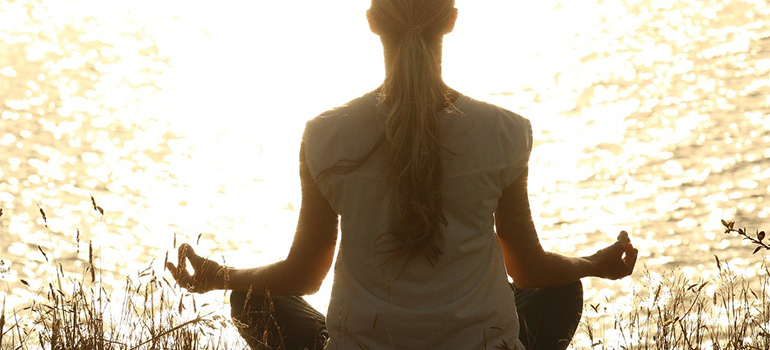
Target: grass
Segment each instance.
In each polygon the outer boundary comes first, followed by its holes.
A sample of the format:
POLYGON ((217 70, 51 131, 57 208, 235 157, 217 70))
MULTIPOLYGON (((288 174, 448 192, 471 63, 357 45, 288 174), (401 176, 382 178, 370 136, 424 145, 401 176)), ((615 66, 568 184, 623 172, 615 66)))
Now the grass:
POLYGON ((226 318, 206 304, 197 305, 195 296, 178 290, 167 280, 150 269, 140 272, 137 279, 127 277, 122 292, 117 298, 98 279, 87 281, 69 279, 59 264, 54 283, 50 283, 38 293, 44 293, 43 301, 36 301, 21 310, 9 310, 3 305, 0 327, 1 334, 0 349, 118 349, 122 350, 145 349, 231 349, 240 344, 237 339, 227 339, 225 330, 232 326, 226 318))
POLYGON ((717 259, 719 274, 712 280, 690 281, 679 272, 673 271, 664 276, 656 277, 647 272, 642 279, 641 288, 634 292, 631 305, 614 306, 607 300, 607 306, 597 305, 586 305, 580 327, 573 342, 576 348, 603 349, 770 349, 770 298, 770 272, 765 268, 758 279, 750 280, 736 274, 728 266, 717 259))
MULTIPOLYGON (((221 309, 205 303, 198 305, 196 296, 182 290, 164 277, 164 271, 157 273, 152 267, 153 263, 133 277, 127 275, 123 289, 104 285, 94 264, 93 248, 89 242, 89 258, 83 274, 67 273, 54 256, 38 246, 39 253, 44 257, 53 276, 52 281, 37 291, 38 300, 19 310, 7 308, 4 297, 0 311, 0 350, 53 349, 124 350, 147 349, 237 349, 246 347, 245 343, 241 340, 233 323, 221 313, 221 309)), ((40 214, 48 231, 46 212, 40 207, 40 214)), ((91 201, 96 212, 103 213, 92 197, 91 201)), ((19 281, 30 288, 30 283, 25 280, 19 281)))
MULTIPOLYGON (((757 278, 749 279, 737 274, 726 264, 714 256, 718 274, 709 280, 692 281, 673 270, 666 275, 657 277, 647 271, 641 279, 641 288, 634 291, 631 304, 618 307, 595 305, 586 305, 581 327, 572 344, 580 344, 576 348, 633 350, 631 349, 770 349, 770 269, 764 264, 757 278)), ((724 233, 736 235, 756 246, 753 253, 770 249, 770 245, 764 242, 766 232, 757 230, 752 237, 745 228, 736 229, 734 222, 723 221, 724 233)))
MULTIPOLYGON (((0 311, 0 349, 98 349, 132 350, 137 349, 243 349, 248 347, 237 333, 237 326, 221 313, 222 305, 198 304, 195 296, 185 292, 150 267, 138 272, 135 278, 128 277, 118 296, 101 282, 93 263, 93 253, 89 243, 89 262, 80 278, 72 278, 53 257, 50 261, 42 247, 40 252, 53 270, 54 280, 39 291, 42 300, 19 310, 7 310, 4 299, 0 311)), ((718 275, 708 280, 691 281, 675 270, 661 277, 646 271, 637 286, 627 306, 608 299, 605 304, 585 304, 583 319, 570 348, 599 350, 612 349, 770 349, 770 268, 763 268, 758 278, 748 279, 737 274, 717 258, 718 275)), ((727 233, 739 233, 730 223, 727 233)))

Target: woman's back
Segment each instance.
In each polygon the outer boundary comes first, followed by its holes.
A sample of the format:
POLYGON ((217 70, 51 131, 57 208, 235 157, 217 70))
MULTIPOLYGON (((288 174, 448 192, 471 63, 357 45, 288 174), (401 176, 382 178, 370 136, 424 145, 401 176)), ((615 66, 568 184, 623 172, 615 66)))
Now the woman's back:
POLYGON ((231 288, 232 316, 247 326, 240 330, 251 346, 259 349, 265 344, 289 350, 309 348, 346 349, 460 349, 498 348, 565 349, 577 325, 582 311, 581 277, 621 278, 632 273, 638 252, 624 231, 613 244, 588 257, 567 257, 542 250, 529 208, 526 166, 533 143, 529 121, 511 112, 458 94, 444 83, 441 74, 443 36, 453 30, 458 13, 453 0, 373 0, 367 15, 371 31, 381 38, 386 67, 384 83, 375 91, 307 122, 300 162, 302 204, 294 241, 286 259, 270 265, 248 269, 232 269, 196 255, 189 244, 180 246, 179 265, 167 264, 178 283, 198 292, 231 288), (342 231, 329 310, 325 318, 298 296, 317 292, 331 265, 338 236, 338 222, 341 217, 342 231), (197 272, 191 276, 184 267, 187 258, 197 272), (523 290, 508 285, 507 272, 523 290))
POLYGON ((431 348, 476 349, 484 345, 518 344, 518 325, 514 295, 508 283, 501 251, 494 232, 494 213, 503 189, 518 177, 526 165, 531 147, 531 129, 527 120, 506 110, 461 95, 455 102, 455 110, 449 109, 439 117, 441 142, 446 149, 441 155, 443 174, 440 196, 447 223, 439 238, 440 257, 433 264, 425 257, 397 258, 390 251, 400 243, 386 234, 393 195, 388 190, 385 174, 386 160, 382 152, 376 152, 353 172, 322 174, 323 170, 332 168, 341 160, 360 160, 375 144, 382 133, 387 107, 379 108, 378 93, 369 93, 341 107, 325 113, 309 122, 305 131, 304 146, 308 166, 323 195, 341 217, 342 232, 327 323, 331 337, 328 349, 356 348, 360 345, 367 349, 431 348))

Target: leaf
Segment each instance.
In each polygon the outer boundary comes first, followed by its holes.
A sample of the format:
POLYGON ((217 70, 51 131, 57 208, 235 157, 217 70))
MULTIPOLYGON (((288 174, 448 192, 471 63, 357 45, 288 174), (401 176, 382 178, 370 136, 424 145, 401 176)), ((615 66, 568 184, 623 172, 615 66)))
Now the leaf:
POLYGON ((726 220, 722 219, 721 222, 724 227, 729 228, 728 222, 726 220))
POLYGON ((754 254, 755 254, 763 248, 761 246, 757 246, 753 253, 754 254))
POLYGON ((738 233, 741 235, 745 235, 745 230, 743 228, 739 228, 738 233))
POLYGON ((729 229, 733 230, 734 228, 734 226, 735 222, 731 221, 728 224, 729 229))
POLYGON ((98 206, 95 208, 99 211, 102 216, 104 215, 104 211, 102 207, 98 206))
POLYGON ((45 213, 43 209, 41 207, 39 210, 45 222, 47 222, 47 218, 45 213))
POLYGON ((31 287, 29 283, 25 280, 24 279, 20 279, 20 282, 28 287, 31 287))
POLYGON ((37 245, 38 248, 41 253, 44 257, 47 263, 49 261, 47 256, 45 252, 43 250, 40 245, 37 245))
POLYGON ((93 263, 93 254, 92 241, 89 241, 89 267, 91 278, 92 284, 95 280, 95 271, 93 263))
POLYGON ((760 231, 757 236, 758 240, 761 241, 765 238, 765 231, 760 231))
POLYGON ((721 272, 722 268, 721 270, 721 264, 719 259, 717 255, 714 255, 715 259, 716 259, 716 263, 719 271, 721 272))
POLYGON ((200 244, 200 240, 203 234, 204 233, 200 233, 197 238, 196 243, 196 245, 199 245, 200 244))
MULTIPOLYGON (((4 329, 5 321, 5 317, 4 313, 6 297, 4 296, 3 304, 1 309, 0 310, 0 346, 2 346, 2 337, 4 329)), ((0 215, 2 214, 2 210, 0 208, 0 215)))

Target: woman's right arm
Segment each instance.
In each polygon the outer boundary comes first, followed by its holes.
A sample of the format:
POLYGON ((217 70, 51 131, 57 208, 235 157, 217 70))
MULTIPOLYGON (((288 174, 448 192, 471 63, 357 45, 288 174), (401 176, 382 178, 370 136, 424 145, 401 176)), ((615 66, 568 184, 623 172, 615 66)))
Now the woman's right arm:
POLYGON ((631 244, 627 233, 621 232, 616 242, 588 257, 569 257, 544 251, 540 243, 531 214, 527 189, 528 168, 526 168, 515 182, 503 189, 503 193, 495 213, 496 230, 502 249, 506 267, 515 284, 520 288, 531 288, 563 285, 590 276, 612 279, 619 279, 632 274, 638 252, 631 244))

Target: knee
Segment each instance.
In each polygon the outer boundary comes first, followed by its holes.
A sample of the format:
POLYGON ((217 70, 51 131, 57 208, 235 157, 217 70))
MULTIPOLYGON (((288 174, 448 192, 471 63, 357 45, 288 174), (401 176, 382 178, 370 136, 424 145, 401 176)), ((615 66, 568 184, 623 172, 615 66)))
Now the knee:
POLYGON ((231 317, 235 319, 240 319, 245 312, 246 300, 246 293, 238 291, 233 291, 230 296, 231 317))
POLYGON ((582 302, 583 296, 583 287, 582 283, 579 279, 578 281, 573 282, 564 286, 564 292, 568 294, 568 295, 577 296, 579 297, 582 302))
POLYGON ((233 304, 238 303, 243 304, 246 298, 246 293, 239 291, 232 291, 230 296, 230 300, 231 304, 233 304))
POLYGON ((247 315, 261 312, 266 309, 266 298, 262 296, 254 295, 250 293, 238 291, 233 291, 230 296, 231 316, 233 318, 243 322, 247 315))
POLYGON ((568 301, 568 304, 574 305, 582 310, 583 300, 583 290, 584 292, 582 282, 579 280, 561 287, 561 294, 563 295, 564 299, 568 301))

